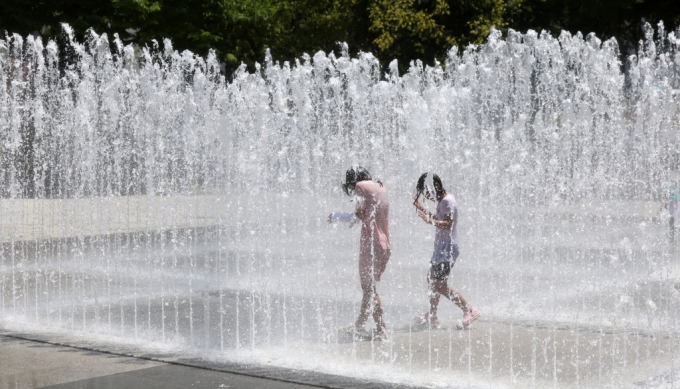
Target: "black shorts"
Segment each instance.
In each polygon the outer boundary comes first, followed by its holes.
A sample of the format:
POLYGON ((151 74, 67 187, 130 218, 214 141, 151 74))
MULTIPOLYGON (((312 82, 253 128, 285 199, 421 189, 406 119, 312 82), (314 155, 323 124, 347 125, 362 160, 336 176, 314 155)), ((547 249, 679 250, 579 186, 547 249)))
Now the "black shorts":
POLYGON ((447 261, 448 262, 443 262, 436 265, 431 265, 431 270, 433 275, 435 279, 440 280, 446 280, 450 274, 451 268, 451 263, 447 261))

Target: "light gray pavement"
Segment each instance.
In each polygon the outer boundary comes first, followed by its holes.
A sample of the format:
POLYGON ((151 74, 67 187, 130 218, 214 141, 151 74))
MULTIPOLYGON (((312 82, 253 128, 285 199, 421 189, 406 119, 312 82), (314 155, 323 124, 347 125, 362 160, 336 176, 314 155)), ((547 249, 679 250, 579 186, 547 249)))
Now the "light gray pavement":
POLYGON ((384 366, 388 379, 404 382, 419 381, 424 387, 443 388, 618 388, 677 387, 680 377, 676 374, 680 342, 678 335, 660 331, 650 332, 608 328, 586 327, 546 322, 503 322, 478 321, 468 330, 460 331, 445 324, 442 328, 422 331, 409 331, 405 328, 395 328, 390 342, 358 342, 327 344, 310 343, 298 350, 312 360, 330 354, 334 355, 334 363, 346 366, 356 366, 357 371, 366 366, 384 366), (661 384, 656 387, 652 382, 661 384))
POLYGON ((47 388, 57 389, 106 388, 148 389, 153 388, 225 388, 298 389, 313 388, 319 386, 292 383, 283 381, 236 374, 175 364, 171 364, 136 358, 56 345, 4 336, 0 336, 0 389, 47 388))
MULTIPOLYGON (((93 236, 174 228, 185 228, 223 225, 229 222, 233 223, 236 216, 226 205, 246 200, 241 198, 212 195, 189 195, 185 196, 137 196, 99 197, 75 199, 0 199, 0 242, 25 241, 93 236)), ((557 217, 578 218, 602 217, 607 218, 626 218, 636 220, 650 220, 657 216, 662 206, 661 202, 641 201, 591 201, 578 205, 565 205, 530 207, 514 207, 517 214, 544 215, 546 220, 557 217)), ((302 203, 308 200, 306 196, 300 194, 302 203)), ((253 209, 248 214, 252 216, 253 209)))
POLYGON ((84 389, 88 388, 105 389, 116 389, 120 388, 135 389, 151 389, 218 388, 271 389, 277 388, 284 389, 305 389, 314 388, 314 386, 302 385, 266 379, 177 365, 164 364, 159 366, 92 378, 45 387, 51 389, 84 389))
POLYGON ((469 330, 457 331, 451 322, 445 322, 441 329, 411 331, 408 327, 394 328, 389 342, 316 343, 308 342, 297 347, 307 358, 323 360, 329 353, 334 355, 334 362, 346 366, 384 366, 385 375, 381 378, 358 379, 313 372, 282 368, 228 363, 169 353, 149 354, 144 350, 100 343, 89 349, 87 344, 72 338, 66 342, 82 348, 71 348, 0 335, 0 388, 147 388, 279 388, 302 389, 306 387, 345 388, 409 388, 396 382, 430 382, 429 387, 589 388, 593 387, 614 388, 657 387, 650 383, 659 381, 670 388, 680 377, 673 377, 680 347, 680 339, 676 333, 590 327, 547 322, 505 321, 494 322, 487 320, 477 321, 469 330), (143 358, 134 358, 115 354, 136 355, 143 358))
MULTIPOLYGON (((34 244, 38 242, 144 232, 155 232, 217 226, 232 228, 250 226, 254 221, 271 220, 270 209, 258 207, 246 195, 233 195, 133 196, 68 199, 0 199, 0 243, 23 242, 34 244)), ((592 200, 579 204, 561 204, 545 206, 520 206, 504 209, 502 215, 476 215, 494 218, 498 236, 511 236, 520 240, 523 247, 604 250, 625 250, 640 248, 648 250, 661 250, 667 247, 668 223, 660 201, 600 201, 592 200)), ((296 218, 302 217, 311 220, 319 217, 319 210, 314 207, 299 209, 299 204, 325 204, 329 207, 337 202, 337 198, 314 198, 305 193, 284 197, 269 193, 269 202, 276 204, 277 220, 294 228, 303 227, 296 218), (295 213, 284 211, 296 209, 295 213)), ((490 225, 474 226, 474 221, 467 230, 486 231, 490 225)), ((400 238, 396 229, 393 233, 395 241, 400 238)), ((237 240, 230 245, 236 247, 237 240)), ((277 222, 270 225, 273 229, 277 222)))
POLYGON ((140 359, 130 358, 60 346, 23 340, 0 335, 0 388, 36 388, 132 371, 160 366, 161 363, 140 359))
POLYGON ((92 347, 85 341, 52 335, 28 334, 0 334, 0 389, 50 388, 54 389, 115 388, 137 389, 160 388, 180 389, 188 388, 299 389, 312 388, 407 389, 411 386, 346 377, 301 370, 218 362, 169 353, 148 354, 145 350, 98 343, 92 347), (55 339, 68 340, 62 344, 48 343, 55 339))
MULTIPOLYGON (((550 323, 490 322, 486 317, 469 331, 441 330, 417 332, 395 329, 392 342, 379 343, 325 344, 308 343, 301 354, 310 357, 332 354, 341 363, 379 362, 397 371, 429 375, 433 372, 456 377, 474 377, 484 386, 499 384, 516 387, 637 387, 672 371, 680 344, 677 333, 636 331, 608 327, 603 329, 550 323)), ((380 382, 361 382, 350 378, 264 367, 245 367, 208 362, 197 359, 168 358, 136 359, 91 351, 69 348, 0 337, 0 388, 60 386, 65 387, 136 387, 153 387, 152 383, 168 378, 165 387, 192 387, 220 387, 266 387, 267 381, 248 380, 235 372, 280 379, 274 387, 282 387, 284 381, 303 382, 316 387, 398 387, 380 382), (192 366, 204 366, 212 370, 169 364, 164 361, 192 366), (232 385, 221 378, 234 380, 232 385)), ((222 205, 225 200, 214 196, 174 197, 141 197, 65 200, 0 200, 0 235, 2 242, 76 237, 163 229, 222 225, 226 219, 222 205)), ((549 223, 556 216, 587 220, 618 217, 631 219, 630 232, 622 228, 611 233, 630 235, 641 228, 635 221, 653 220, 661 204, 649 202, 604 202, 580 206, 535 208, 526 211, 544 215, 549 223)), ((596 235, 584 230, 569 237, 583 247, 583 235, 593 235, 593 247, 603 247, 602 230, 597 226, 596 235)), ((672 278, 677 268, 669 268, 669 274, 657 277, 672 278)), ((61 342, 81 347, 71 338, 61 342)), ((657 227, 661 234, 667 227, 659 223, 657 227)), ((143 351, 122 353, 143 356, 143 351)), ((620 246, 621 237, 610 240, 620 246)))
POLYGON ((224 197, 209 195, 196 195, 194 196, 136 196, 98 197, 75 199, 0 199, 0 242, 21 241, 28 241, 103 235, 174 228, 183 228, 213 226, 221 224, 226 211, 220 204, 224 197))

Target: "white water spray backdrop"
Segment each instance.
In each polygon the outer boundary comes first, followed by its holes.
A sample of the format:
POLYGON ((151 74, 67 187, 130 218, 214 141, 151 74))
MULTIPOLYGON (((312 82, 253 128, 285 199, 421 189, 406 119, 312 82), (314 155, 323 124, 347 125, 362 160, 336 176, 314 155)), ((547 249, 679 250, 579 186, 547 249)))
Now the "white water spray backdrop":
MULTIPOLYGON (((584 366, 594 361, 578 354, 579 331, 570 332, 577 344, 568 361, 545 364, 547 341, 536 336, 537 325, 626 330, 616 345, 637 356, 670 347, 639 330, 678 334, 677 260, 664 211, 657 216, 665 192, 678 168, 680 38, 650 28, 637 56, 631 56, 624 74, 615 40, 603 42, 593 35, 508 32, 507 38, 493 30, 486 44, 449 52, 445 66, 415 63, 401 76, 394 61, 387 70, 369 53, 351 59, 344 46, 339 53, 305 55, 294 64, 274 62, 270 56, 252 74, 243 66, 226 82, 215 57, 174 51, 167 40, 162 49, 133 47, 92 33, 80 44, 66 26, 64 47, 32 37, 10 36, 0 42, 0 174, 2 250, 0 261, 0 324, 8 328, 58 331, 116 342, 133 340, 142 345, 168 344, 178 349, 230 358, 375 377, 407 367, 414 382, 447 382, 439 368, 455 369, 460 361, 475 378, 498 383, 520 379, 557 381, 569 364, 576 366, 575 381, 588 381, 584 366), (483 348, 449 349, 447 356, 431 345, 408 341, 408 350, 390 348, 362 363, 354 343, 348 363, 335 340, 336 328, 354 322, 358 308, 358 230, 326 224, 327 214, 354 207, 339 189, 347 167, 361 164, 386 185, 391 203, 392 258, 379 288, 395 338, 415 314, 427 310, 426 276, 434 231, 415 216, 411 198, 419 174, 436 171, 459 202, 461 253, 450 280, 472 304, 484 310, 483 323, 495 322, 512 323, 533 323, 533 349, 510 351, 507 377, 502 372, 503 345, 490 339, 483 348), (414 362, 417 347, 424 347, 425 365, 414 362), (520 355, 529 355, 530 363, 523 365, 520 355)), ((598 345, 593 354, 612 359, 611 377, 624 372, 628 357, 598 345)), ((461 314, 451 303, 441 301, 440 317, 453 323, 461 314)), ((472 335, 447 332, 449 340, 472 335)))

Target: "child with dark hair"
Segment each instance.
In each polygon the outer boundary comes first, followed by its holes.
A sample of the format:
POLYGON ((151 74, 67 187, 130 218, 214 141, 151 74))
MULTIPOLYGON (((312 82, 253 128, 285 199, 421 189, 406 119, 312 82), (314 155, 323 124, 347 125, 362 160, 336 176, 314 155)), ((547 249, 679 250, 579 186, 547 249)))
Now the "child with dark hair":
POLYGON ((337 212, 329 215, 328 222, 351 222, 350 227, 359 220, 362 224, 360 242, 359 269, 360 281, 363 295, 359 315, 354 325, 347 329, 359 335, 368 335, 364 328, 370 312, 376 324, 375 335, 379 340, 387 335, 380 298, 377 293, 376 286, 385 270, 391 254, 390 247, 390 238, 388 226, 389 203, 386 191, 382 183, 373 181, 367 170, 361 167, 353 167, 346 171, 345 183, 341 186, 347 195, 354 194, 357 203, 355 213, 341 213, 337 212))
POLYGON ((481 311, 472 307, 459 292, 446 283, 451 270, 459 254, 458 237, 457 231, 458 213, 456 201, 453 195, 443 188, 443 184, 439 176, 434 174, 428 177, 428 173, 423 173, 417 182, 414 203, 417 209, 418 216, 427 223, 436 227, 433 253, 430 262, 431 264, 427 279, 429 289, 430 303, 429 312, 416 317, 416 326, 424 328, 432 326, 439 327, 440 323, 437 314, 438 303, 441 295, 452 301, 463 311, 464 315, 462 322, 457 328, 464 329, 468 327, 481 315, 481 311), (420 200, 420 196, 433 201, 437 200, 437 209, 436 213, 428 211, 420 200))

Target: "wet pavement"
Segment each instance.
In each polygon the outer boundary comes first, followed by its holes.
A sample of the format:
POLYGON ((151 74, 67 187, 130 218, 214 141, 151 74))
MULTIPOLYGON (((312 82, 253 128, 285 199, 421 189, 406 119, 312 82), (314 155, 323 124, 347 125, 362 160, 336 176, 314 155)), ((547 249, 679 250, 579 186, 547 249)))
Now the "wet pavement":
POLYGON ((450 330, 459 311, 442 306, 445 328, 429 331, 412 331, 403 324, 425 307, 424 268, 414 265, 418 247, 402 235, 403 247, 393 259, 381 287, 393 334, 391 342, 339 343, 333 339, 334 329, 354 321, 358 299, 353 257, 340 255, 352 231, 321 235, 320 247, 329 246, 327 256, 312 262, 297 238, 279 254, 257 251, 265 240, 278 236, 268 229, 263 233, 242 226, 145 238, 145 231, 221 225, 220 199, 206 196, 199 199, 103 199, 37 203, 2 203, 3 210, 15 209, 0 221, 4 237, 18 243, 4 255, 14 254, 19 265, 0 271, 0 306, 2 310, 0 336, 0 388, 45 387, 271 387, 395 388, 410 384, 432 387, 644 387, 655 381, 672 384, 679 344, 677 324, 679 260, 666 242, 667 226, 654 218, 659 206, 652 203, 616 203, 539 210, 546 218, 522 236, 519 250, 466 252, 450 281, 486 313, 469 332, 450 330), (158 353, 147 346, 153 342, 181 350, 176 353, 158 353), (71 242, 69 237, 99 234, 99 238, 71 242), (39 335, 28 330, 56 330, 58 335, 39 335), (614 215, 620 215, 617 228, 608 227, 614 215), (508 264, 486 264, 497 256, 508 264), (59 238, 54 243, 42 244, 41 239, 59 238), (176 237, 182 244, 168 245, 176 237))
MULTIPOLYGON (((0 388, 204 388, 387 388, 432 387, 553 387, 557 388, 596 387, 620 388, 647 387, 657 381, 672 385, 680 339, 676 333, 642 331, 533 321, 495 322, 487 319, 476 322, 469 330, 455 330, 455 322, 445 322, 441 328, 416 331, 408 326, 393 328, 389 341, 363 341, 344 343, 321 343, 309 342, 296 346, 296 353, 312 360, 322 360, 331 354, 337 366, 354 366, 354 373, 361 377, 361 369, 370 366, 382 366, 386 375, 381 379, 370 375, 364 379, 283 367, 229 363, 170 352, 151 354, 140 348, 102 343, 89 343, 70 338, 75 347, 46 343, 46 336, 28 334, 0 336, 0 388), (419 381, 421 386, 410 386, 419 381)), ((287 356, 283 356, 278 365, 285 365, 287 356)))
POLYGON ((95 388, 251 388, 279 388, 288 389, 309 388, 313 386, 235 374, 123 356, 82 349, 49 344, 2 336, 0 342, 0 388, 49 388, 58 389, 95 388))
POLYGON ((41 388, 61 389, 108 388, 144 389, 155 388, 234 388, 257 389, 354 388, 407 388, 400 385, 374 382, 311 372, 251 366, 236 366, 232 364, 221 364, 198 359, 174 359, 171 364, 149 357, 139 358, 82 348, 46 343, 42 340, 32 340, 10 336, 0 335, 0 389, 41 388), (234 373, 233 369, 240 369, 239 373, 234 373))

